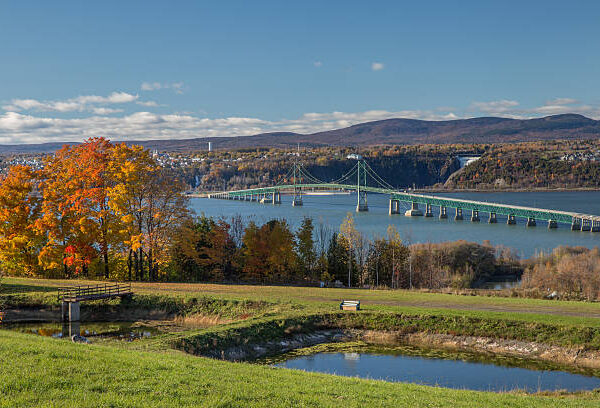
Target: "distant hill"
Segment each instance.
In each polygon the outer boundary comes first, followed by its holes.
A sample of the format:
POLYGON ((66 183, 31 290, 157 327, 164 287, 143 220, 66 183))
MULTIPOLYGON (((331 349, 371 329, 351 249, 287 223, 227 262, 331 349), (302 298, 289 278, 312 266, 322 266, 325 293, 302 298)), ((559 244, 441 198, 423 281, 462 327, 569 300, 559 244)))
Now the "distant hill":
MULTIPOLYGON (((133 141, 127 143, 140 144, 150 149, 172 151, 205 150, 209 141, 213 143, 213 149, 233 149, 267 147, 292 147, 300 143, 304 146, 339 145, 346 146, 360 146, 380 144, 408 144, 431 143, 445 144, 458 143, 500 143, 558 139, 600 139, 600 122, 578 114, 564 114, 524 120, 493 117, 485 117, 445 121, 429 121, 409 119, 392 119, 363 123, 345 128, 309 134, 301 134, 285 132, 268 133, 249 136, 202 138, 190 139, 133 141)), ((55 151, 64 143, 47 143, 24 145, 0 145, 0 153, 30 153, 55 151)))

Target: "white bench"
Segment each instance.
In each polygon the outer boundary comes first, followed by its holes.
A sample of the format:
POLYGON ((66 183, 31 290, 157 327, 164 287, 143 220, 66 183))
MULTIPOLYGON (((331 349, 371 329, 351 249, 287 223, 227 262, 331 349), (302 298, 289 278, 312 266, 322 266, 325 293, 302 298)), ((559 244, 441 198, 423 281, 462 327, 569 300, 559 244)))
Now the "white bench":
POLYGON ((347 300, 343 300, 340 304, 340 310, 351 310, 356 311, 360 310, 360 301, 347 300))

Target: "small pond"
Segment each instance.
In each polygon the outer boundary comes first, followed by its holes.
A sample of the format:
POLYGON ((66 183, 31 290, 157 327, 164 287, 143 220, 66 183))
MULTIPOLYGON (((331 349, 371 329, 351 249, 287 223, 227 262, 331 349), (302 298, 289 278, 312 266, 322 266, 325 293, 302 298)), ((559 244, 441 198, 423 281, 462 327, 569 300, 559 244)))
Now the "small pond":
POLYGON ((23 323, 3 324, 0 328, 24 333, 56 338, 70 338, 74 335, 79 335, 84 337, 91 341, 105 339, 128 341, 151 337, 161 333, 157 328, 140 325, 138 322, 75 322, 71 323, 23 323))
POLYGON ((530 392, 562 390, 572 391, 600 389, 600 378, 590 375, 573 373, 545 367, 539 363, 530 368, 515 366, 514 363, 502 364, 453 358, 436 358, 428 356, 409 355, 399 352, 387 353, 383 350, 375 351, 371 349, 369 351, 349 352, 321 352, 316 354, 292 357, 285 361, 277 363, 274 366, 294 369, 395 382, 405 382, 459 389, 501 392, 515 390, 524 390, 530 392))
POLYGON ((517 288, 521 286, 521 280, 510 279, 506 279, 490 280, 483 283, 480 287, 482 289, 499 290, 517 288))

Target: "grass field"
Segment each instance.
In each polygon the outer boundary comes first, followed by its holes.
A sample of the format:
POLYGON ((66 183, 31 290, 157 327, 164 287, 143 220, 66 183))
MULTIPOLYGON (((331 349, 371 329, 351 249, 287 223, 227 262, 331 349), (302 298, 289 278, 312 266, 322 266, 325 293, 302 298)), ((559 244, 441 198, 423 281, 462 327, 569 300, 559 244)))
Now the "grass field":
MULTIPOLYGON (((530 339, 538 341, 600 349, 600 304, 497 297, 462 296, 403 291, 378 291, 241 285, 167 284, 134 283, 134 290, 137 295, 128 307, 161 307, 182 314, 220 315, 226 323, 203 329, 193 329, 126 344, 84 345, 0 330, 0 406, 233 406, 330 406, 501 407, 585 407, 600 406, 600 392, 548 396, 475 392, 341 377, 280 369, 246 363, 232 363, 195 356, 178 351, 188 348, 214 347, 287 333, 291 327, 337 322, 345 327, 388 328, 411 327, 426 331, 469 333, 530 339), (362 300, 365 310, 359 313, 339 314, 337 304, 343 298, 362 300)), ((1 295, 10 307, 58 306, 55 289, 73 281, 61 281, 5 278, 1 295)))

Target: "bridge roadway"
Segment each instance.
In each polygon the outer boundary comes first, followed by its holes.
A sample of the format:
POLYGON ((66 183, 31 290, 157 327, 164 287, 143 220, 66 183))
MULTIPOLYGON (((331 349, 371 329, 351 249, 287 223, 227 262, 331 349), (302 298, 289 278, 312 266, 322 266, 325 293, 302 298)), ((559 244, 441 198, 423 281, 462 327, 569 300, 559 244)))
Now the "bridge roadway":
MULTIPOLYGON (((268 187, 229 191, 208 194, 208 198, 233 199, 277 204, 281 204, 281 194, 294 194, 294 205, 302 205, 301 198, 298 204, 296 196, 301 196, 302 191, 332 190, 357 191, 390 195, 390 214, 400 214, 399 202, 409 203, 412 207, 404 215, 433 217, 432 206, 439 207, 440 218, 447 218, 447 208, 455 209, 455 220, 463 220, 463 210, 471 210, 471 221, 480 221, 479 212, 489 213, 489 223, 496 223, 498 214, 507 216, 507 224, 516 224, 516 217, 526 218, 528 226, 535 226, 537 221, 546 221, 549 228, 556 228, 558 223, 569 224, 573 230, 600 232, 600 216, 565 211, 487 202, 397 191, 390 189, 349 184, 287 184, 268 187), (419 204, 425 205, 425 214, 418 208, 419 204)), ((369 208, 365 206, 357 207, 357 211, 365 211, 369 208)))

